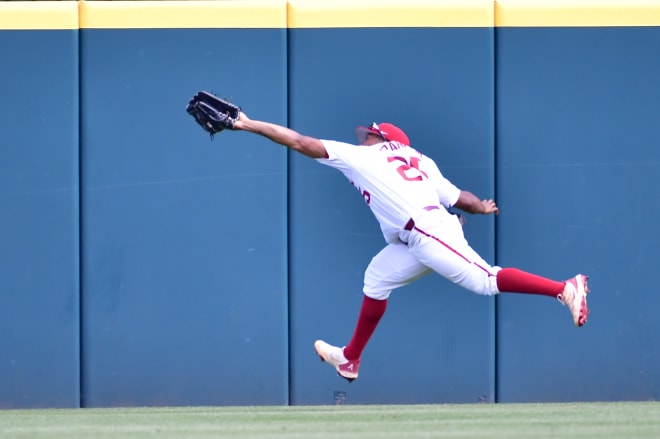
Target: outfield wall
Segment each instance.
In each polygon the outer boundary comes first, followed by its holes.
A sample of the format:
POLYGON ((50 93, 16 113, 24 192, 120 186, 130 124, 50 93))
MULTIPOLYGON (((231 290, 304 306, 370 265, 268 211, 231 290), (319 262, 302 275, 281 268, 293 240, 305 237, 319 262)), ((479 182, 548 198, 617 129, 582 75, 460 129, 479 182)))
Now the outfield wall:
POLYGON ((2 2, 0 12, 0 152, 0 407, 74 407, 79 405, 80 382, 79 367, 81 361, 79 330, 80 307, 79 208, 79 101, 78 12, 76 3, 50 2, 37 5, 2 2))
POLYGON ((377 1, 247 0, 243 1, 0 2, 1 117, 0 184, 0 318, 4 348, 0 360, 0 407, 334 404, 335 395, 344 393, 347 403, 441 403, 658 399, 660 324, 650 311, 658 304, 651 278, 660 252, 658 192, 660 88, 660 2, 533 2, 517 0, 377 1), (317 337, 339 344, 349 341, 360 305, 363 270, 384 244, 378 226, 351 185, 339 173, 247 133, 223 133, 211 141, 184 111, 185 102, 200 88, 234 98, 250 116, 275 122, 317 137, 352 141, 354 125, 392 120, 459 186, 499 202, 500 217, 471 217, 465 229, 469 241, 488 261, 562 279, 581 271, 590 274, 592 317, 585 328, 575 329, 565 308, 547 298, 517 295, 484 298, 468 293, 433 274, 394 294, 383 321, 364 354, 360 379, 349 385, 319 363, 311 345, 317 337))
POLYGON ((660 2, 605 2, 587 7, 583 2, 539 2, 536 7, 525 6, 518 0, 496 2, 496 118, 496 177, 497 196, 502 212, 497 224, 497 260, 499 264, 514 265, 561 278, 577 269, 590 274, 592 317, 583 331, 557 324, 566 312, 530 297, 499 296, 497 309, 498 397, 501 401, 658 400, 660 376, 660 324, 653 310, 659 305, 653 278, 660 256, 659 206, 660 170, 660 2))

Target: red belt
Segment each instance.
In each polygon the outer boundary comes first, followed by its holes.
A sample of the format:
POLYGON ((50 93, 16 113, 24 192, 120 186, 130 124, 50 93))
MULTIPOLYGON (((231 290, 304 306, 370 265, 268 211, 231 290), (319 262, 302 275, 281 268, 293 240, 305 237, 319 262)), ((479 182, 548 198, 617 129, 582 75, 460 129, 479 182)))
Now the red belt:
MULTIPOLYGON (((410 231, 414 228, 415 224, 414 220, 411 218, 406 224, 404 227, 404 230, 409 231, 410 231)), ((437 206, 427 206, 423 208, 424 210, 429 211, 439 209, 439 207, 437 206)))

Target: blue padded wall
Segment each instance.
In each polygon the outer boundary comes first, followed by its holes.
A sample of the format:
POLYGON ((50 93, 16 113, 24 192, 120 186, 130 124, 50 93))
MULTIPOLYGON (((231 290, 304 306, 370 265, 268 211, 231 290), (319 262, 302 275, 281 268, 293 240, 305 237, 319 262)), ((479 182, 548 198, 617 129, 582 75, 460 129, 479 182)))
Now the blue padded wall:
MULTIPOLYGON (((339 346, 350 341, 362 299, 362 275, 371 258, 385 245, 379 228, 361 197, 339 172, 297 155, 291 155, 290 211, 292 404, 332 404, 335 392, 346 392, 346 403, 426 403, 451 401, 472 402, 494 399, 494 299, 480 297, 459 288, 434 274, 392 294, 388 310, 363 355, 360 380, 350 385, 334 376, 327 365, 321 365, 312 348, 317 337, 339 346)), ((373 29, 340 28, 334 29, 290 29, 290 119, 292 128, 316 137, 354 142, 354 126, 386 121, 395 123, 407 132, 413 145, 435 159, 446 176, 459 186, 489 197, 494 195, 493 156, 493 28, 419 28, 373 29)), ((492 219, 474 217, 466 228, 467 237, 484 257, 492 261, 494 252, 492 219)))
POLYGON ((2 63, 0 138, 0 408, 205 405, 334 404, 337 392, 345 392, 346 404, 638 400, 658 399, 660 324, 652 312, 658 306, 653 277, 660 254, 660 233, 657 229, 660 145, 660 27, 652 25, 658 8, 628 10, 626 5, 574 1, 530 4, 510 0, 394 5, 336 4, 302 0, 275 2, 0 2, 0 59, 2 63), (363 355, 359 381, 349 385, 317 360, 312 344, 318 337, 339 345, 349 342, 361 304, 363 273, 371 258, 385 245, 378 226, 361 197, 340 173, 252 134, 224 132, 211 141, 184 111, 186 101, 201 88, 235 100, 254 118, 286 125, 311 136, 353 142, 355 126, 388 120, 407 130, 414 146, 434 158, 447 178, 481 197, 495 197, 502 211, 499 217, 470 216, 464 232, 474 248, 490 262, 524 269, 562 281, 580 272, 591 275, 591 315, 585 328, 574 328, 567 309, 547 297, 506 294, 495 299, 478 297, 433 274, 392 294, 387 313, 363 355), (366 18, 354 8, 369 8, 366 18))
POLYGON ((78 405, 79 383, 79 253, 78 226, 79 221, 78 162, 78 33, 72 30, 0 30, 0 58, 3 67, 0 94, 3 110, 0 119, 0 288, 0 332, 2 336, 0 362, 0 407, 9 408, 37 407, 74 407, 78 405))
POLYGON ((567 310, 547 298, 502 296, 498 304, 498 388, 500 401, 642 400, 659 398, 660 360, 656 342, 660 339, 660 324, 654 313, 659 302, 653 275, 660 256, 660 233, 656 224, 660 211, 657 201, 660 184, 660 132, 657 117, 660 112, 660 27, 598 27, 590 28, 497 28, 497 191, 502 213, 498 221, 498 263, 516 266, 562 280, 581 272, 591 275, 590 305, 593 311, 585 328, 574 329, 567 310))
POLYGON ((83 109, 82 129, 83 191, 83 406, 150 405, 284 404, 288 403, 286 208, 286 151, 263 145, 260 139, 237 133, 224 133, 211 142, 184 110, 188 99, 201 88, 232 97, 262 117, 286 125, 285 29, 82 29, 81 34, 83 109), (241 41, 233 46, 232 69, 227 69, 223 51, 199 41, 241 41), (236 81, 236 71, 246 72, 241 81, 236 81))

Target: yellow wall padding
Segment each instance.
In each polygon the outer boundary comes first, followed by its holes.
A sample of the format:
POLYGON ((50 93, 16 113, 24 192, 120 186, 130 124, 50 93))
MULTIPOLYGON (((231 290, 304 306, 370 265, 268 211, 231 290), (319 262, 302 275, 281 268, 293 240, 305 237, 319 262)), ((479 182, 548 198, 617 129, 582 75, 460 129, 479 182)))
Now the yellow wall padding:
POLYGON ((603 27, 626 26, 660 26, 660 0, 495 0, 495 25, 499 27, 603 27))
POLYGON ((286 28, 286 0, 248 0, 194 1, 81 1, 80 18, 80 28, 193 28, 286 28))
POLYGON ((0 1, 0 29, 26 29, 131 28, 335 28, 363 27, 368 28, 427 27, 557 27, 660 26, 660 0, 288 0, 252 0, 92 1, 0 1))
POLYGON ((380 27, 386 28, 407 27, 492 27, 494 22, 493 0, 326 0, 288 0, 288 28, 328 28, 361 27, 369 28, 380 27))
POLYGON ((74 1, 0 1, 0 30, 13 30, 17 29, 26 30, 42 29, 49 30, 69 29, 73 30, 78 28, 78 2, 74 1))

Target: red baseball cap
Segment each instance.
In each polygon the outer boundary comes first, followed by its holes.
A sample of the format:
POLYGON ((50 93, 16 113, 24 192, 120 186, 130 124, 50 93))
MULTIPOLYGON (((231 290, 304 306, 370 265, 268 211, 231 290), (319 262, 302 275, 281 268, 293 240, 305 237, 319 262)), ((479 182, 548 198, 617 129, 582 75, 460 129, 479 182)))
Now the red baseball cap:
POLYGON ((382 123, 378 124, 374 122, 369 127, 359 126, 356 129, 356 133, 359 143, 363 143, 366 138, 369 134, 375 134, 387 141, 396 141, 405 145, 410 145, 409 139, 405 132, 396 126, 390 123, 382 123))

